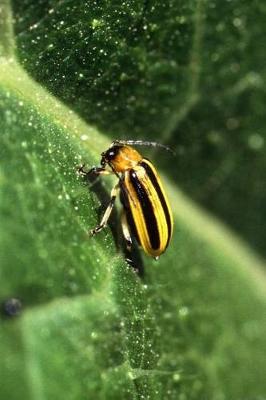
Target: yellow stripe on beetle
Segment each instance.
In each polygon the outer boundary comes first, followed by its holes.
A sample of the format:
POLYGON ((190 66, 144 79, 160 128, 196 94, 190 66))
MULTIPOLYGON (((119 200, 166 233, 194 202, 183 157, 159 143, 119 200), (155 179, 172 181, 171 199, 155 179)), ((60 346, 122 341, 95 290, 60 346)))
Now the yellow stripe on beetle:
MULTIPOLYGON (((127 244, 130 251, 132 242, 130 235, 134 235, 145 253, 153 257, 158 258, 166 249, 172 236, 173 230, 173 221, 171 209, 160 179, 156 170, 151 162, 140 155, 131 145, 149 145, 163 147, 169 150, 166 146, 152 142, 134 141, 114 141, 108 150, 102 153, 101 166, 92 168, 88 173, 103 174, 116 174, 119 179, 118 183, 112 191, 110 202, 99 225, 91 231, 92 235, 97 233, 106 226, 118 192, 120 189, 120 195, 124 210, 122 221, 123 225, 123 231, 127 244), (106 169, 107 165, 111 169, 106 169)), ((85 174, 81 167, 80 171, 85 174)))
POLYGON ((151 256, 156 257, 163 253, 167 247, 171 237, 173 224, 171 211, 159 178, 152 165, 148 160, 142 159, 141 164, 125 172, 124 182, 126 190, 123 194, 126 199, 123 201, 126 211, 130 215, 128 219, 130 221, 129 225, 132 225, 132 219, 134 222, 134 227, 137 239, 145 252, 151 256))

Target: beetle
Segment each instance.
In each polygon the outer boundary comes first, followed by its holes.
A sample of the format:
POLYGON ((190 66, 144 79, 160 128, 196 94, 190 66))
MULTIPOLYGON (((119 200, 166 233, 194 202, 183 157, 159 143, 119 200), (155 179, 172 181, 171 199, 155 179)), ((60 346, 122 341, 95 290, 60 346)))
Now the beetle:
POLYGON ((101 166, 91 168, 88 172, 84 171, 84 164, 79 168, 79 172, 84 175, 92 174, 101 175, 115 174, 119 180, 111 192, 111 197, 100 223, 93 229, 90 232, 92 236, 100 232, 107 224, 119 192, 123 208, 121 218, 122 229, 123 235, 126 241, 127 250, 131 252, 132 244, 132 237, 133 235, 146 254, 158 259, 161 254, 164 253, 171 239, 173 231, 173 220, 171 208, 158 174, 152 163, 146 158, 142 157, 140 153, 131 146, 144 145, 159 147, 172 151, 168 147, 159 143, 139 140, 116 140, 111 143, 109 148, 101 154, 101 166))

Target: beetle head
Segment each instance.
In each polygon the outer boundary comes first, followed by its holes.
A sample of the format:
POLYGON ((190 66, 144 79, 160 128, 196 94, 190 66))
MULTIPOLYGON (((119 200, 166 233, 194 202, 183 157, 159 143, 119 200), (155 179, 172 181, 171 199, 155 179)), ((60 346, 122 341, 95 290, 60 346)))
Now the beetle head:
POLYGON ((112 162, 117 156, 122 146, 118 145, 115 145, 111 147, 106 151, 101 154, 102 158, 101 159, 101 164, 103 167, 107 164, 113 163, 112 162))

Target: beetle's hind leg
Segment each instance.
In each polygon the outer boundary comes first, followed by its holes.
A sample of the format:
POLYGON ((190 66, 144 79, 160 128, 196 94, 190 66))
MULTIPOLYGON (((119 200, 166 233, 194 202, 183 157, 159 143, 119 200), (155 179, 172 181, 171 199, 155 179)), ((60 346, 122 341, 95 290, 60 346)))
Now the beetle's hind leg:
POLYGON ((125 240, 126 246, 126 250, 125 254, 126 258, 125 258, 127 263, 132 267, 137 270, 137 269, 134 262, 132 258, 132 240, 131 236, 127 219, 126 214, 124 210, 122 210, 121 216, 121 220, 122 232, 125 240))
POLYGON ((119 183, 115 185, 111 192, 111 198, 107 207, 101 220, 100 224, 90 231, 90 233, 92 236, 100 232, 106 226, 111 214, 119 189, 119 183))
POLYGON ((133 247, 132 238, 130 230, 130 226, 128 222, 125 210, 123 210, 121 216, 121 220, 122 232, 125 239, 126 244, 126 248, 124 252, 125 256, 125 260, 130 267, 132 267, 135 272, 141 277, 143 277, 144 273, 144 269, 143 265, 142 260, 138 252, 133 247))
POLYGON ((127 220, 125 211, 123 209, 121 216, 121 220, 122 232, 126 242, 126 245, 127 251, 131 252, 132 248, 132 241, 130 233, 129 226, 127 220))

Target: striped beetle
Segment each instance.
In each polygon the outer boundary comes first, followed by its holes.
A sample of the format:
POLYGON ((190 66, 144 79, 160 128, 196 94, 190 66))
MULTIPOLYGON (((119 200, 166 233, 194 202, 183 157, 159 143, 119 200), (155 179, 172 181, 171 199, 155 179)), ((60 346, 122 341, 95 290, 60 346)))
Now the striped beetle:
POLYGON ((149 142, 138 140, 115 140, 107 150, 101 154, 101 167, 94 167, 86 173, 82 166, 78 171, 84 175, 90 174, 105 175, 114 174, 118 177, 118 182, 112 190, 110 201, 99 224, 89 232, 94 235, 101 231, 107 224, 117 196, 119 191, 123 209, 121 218, 122 230, 129 251, 131 250, 132 244, 131 235, 134 235, 140 245, 147 254, 157 259, 166 249, 172 236, 173 228, 173 219, 171 209, 160 179, 154 166, 148 159, 144 158, 131 146, 144 145, 163 148, 171 151, 167 146, 154 142, 149 142), (110 169, 105 169, 108 165, 110 169))

